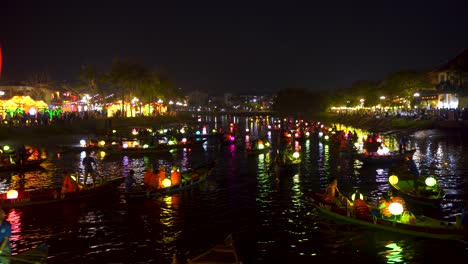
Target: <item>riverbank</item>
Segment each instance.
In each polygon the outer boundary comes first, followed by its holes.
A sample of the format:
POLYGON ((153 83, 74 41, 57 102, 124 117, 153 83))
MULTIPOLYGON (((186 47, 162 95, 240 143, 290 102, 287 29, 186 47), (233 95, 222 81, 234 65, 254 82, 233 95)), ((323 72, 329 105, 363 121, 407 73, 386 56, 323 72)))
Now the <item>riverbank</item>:
POLYGON ((22 139, 40 140, 40 139, 54 136, 79 135, 86 135, 90 136, 97 135, 103 135, 111 130, 122 131, 128 131, 133 127, 155 127, 178 123, 189 123, 193 122, 193 117, 186 115, 180 115, 176 116, 139 117, 131 118, 92 119, 86 119, 63 122, 57 122, 52 125, 34 126, 0 126, 0 142, 10 141, 15 141, 22 139))

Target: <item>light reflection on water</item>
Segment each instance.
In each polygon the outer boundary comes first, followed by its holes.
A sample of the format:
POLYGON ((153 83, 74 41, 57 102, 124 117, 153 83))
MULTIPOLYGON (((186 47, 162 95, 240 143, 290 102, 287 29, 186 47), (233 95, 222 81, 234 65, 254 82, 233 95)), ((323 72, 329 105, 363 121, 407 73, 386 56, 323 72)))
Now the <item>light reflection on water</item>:
MULTIPOLYGON (((218 160, 217 166, 206 182, 191 190, 163 198, 128 201, 120 197, 111 197, 107 200, 94 203, 75 203, 6 210, 13 227, 12 245, 15 251, 43 242, 50 243, 51 263, 169 263, 173 253, 177 251, 195 253, 202 251, 232 231, 238 239, 240 252, 248 263, 275 263, 279 262, 296 263, 354 261, 378 263, 418 263, 438 259, 441 250, 455 257, 467 258, 463 246, 456 242, 444 242, 415 238, 357 227, 323 218, 302 197, 309 191, 324 191, 330 176, 338 177, 341 192, 348 195, 357 188, 366 195, 368 202, 375 202, 383 192, 388 192, 388 168, 379 166, 367 166, 358 161, 340 157, 328 144, 310 139, 301 144, 303 162, 298 172, 278 173, 272 165, 278 143, 277 134, 274 130, 269 138, 274 146, 272 152, 256 155, 245 155, 234 145, 219 148, 210 141, 201 148, 182 150, 165 157, 158 156, 97 158, 99 174, 105 177, 126 176, 131 168, 135 171, 137 180, 141 182, 146 167, 177 164, 184 171, 215 159, 218 160)), ((446 214, 452 213, 458 203, 467 197, 467 147, 454 136, 435 131, 425 131, 409 135, 410 145, 417 148, 414 158, 423 175, 434 174, 448 195, 444 202, 446 214)), ((50 158, 44 165, 45 170, 25 172, 26 186, 49 186, 60 185, 60 173, 64 168, 82 174, 82 153, 62 153, 58 155, 49 150, 50 158)), ((230 122, 238 122, 249 128, 252 137, 267 135, 264 119, 258 118, 249 119, 221 117, 210 119, 218 121, 208 127, 228 127, 230 122)), ((1 186, 2 190, 18 186, 20 177, 16 174, 3 173, 1 186)), ((396 147, 397 135, 382 135, 390 147, 396 147)), ((350 127, 343 127, 344 130, 361 131, 350 127)))

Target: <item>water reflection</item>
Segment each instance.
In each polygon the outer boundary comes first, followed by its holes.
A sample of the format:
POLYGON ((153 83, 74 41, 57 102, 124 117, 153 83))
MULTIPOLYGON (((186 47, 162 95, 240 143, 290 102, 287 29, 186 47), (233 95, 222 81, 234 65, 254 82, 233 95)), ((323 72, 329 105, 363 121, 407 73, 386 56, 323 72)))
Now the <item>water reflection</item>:
MULTIPOLYGON (((245 263, 277 263, 344 262, 357 261, 373 263, 419 263, 431 261, 443 252, 459 258, 466 257, 462 245, 455 242, 442 242, 367 229, 326 219, 301 198, 309 191, 323 192, 330 176, 339 178, 340 190, 347 195, 358 188, 370 203, 376 203, 381 194, 389 191, 388 178, 389 167, 379 166, 368 166, 357 160, 341 156, 325 141, 319 141, 312 138, 295 143, 301 149, 302 163, 297 172, 276 173, 272 169, 275 151, 284 144, 279 138, 278 128, 283 127, 285 120, 271 117, 259 117, 245 118, 229 116, 210 117, 200 116, 198 120, 210 129, 214 128, 245 133, 247 127, 249 139, 266 135, 273 145, 273 151, 257 155, 247 155, 235 145, 219 146, 213 141, 207 142, 203 148, 178 150, 165 157, 148 155, 140 157, 122 156, 99 159, 98 172, 105 177, 125 176, 130 169, 134 169, 137 180, 141 182, 146 166, 179 165, 183 171, 212 160, 218 160, 217 166, 206 182, 191 190, 158 199, 126 200, 121 197, 90 203, 76 203, 50 207, 24 208, 8 211, 8 216, 15 224, 12 245, 16 248, 46 241, 51 245, 51 263, 169 263, 175 250, 186 252, 202 251, 232 232, 237 235, 245 263)), ((447 214, 453 213, 454 208, 467 196, 468 183, 466 159, 468 153, 466 146, 440 132, 428 131, 409 135, 410 144, 417 149, 414 159, 422 175, 435 174, 441 185, 448 194, 445 200, 447 214)), ((23 177, 27 179, 25 186, 37 184, 54 185, 61 181, 56 172, 64 169, 80 171, 82 157, 80 153, 63 153, 52 156, 45 166, 49 169, 45 171, 26 172, 23 177)), ((11 185, 18 186, 20 178, 18 174, 2 175, 1 188, 6 189, 11 185)), ((382 134, 383 138, 390 148, 397 147, 398 134, 382 134)), ((337 126, 341 130, 357 132, 362 139, 368 132, 350 127, 337 126)))

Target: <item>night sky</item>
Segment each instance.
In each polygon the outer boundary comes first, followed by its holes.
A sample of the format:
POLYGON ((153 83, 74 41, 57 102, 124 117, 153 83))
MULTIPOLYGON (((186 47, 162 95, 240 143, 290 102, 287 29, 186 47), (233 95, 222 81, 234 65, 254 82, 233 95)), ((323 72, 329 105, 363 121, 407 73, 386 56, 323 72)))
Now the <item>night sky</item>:
POLYGON ((81 64, 92 64, 105 71, 109 70, 113 58, 130 58, 167 73, 177 86, 187 90, 199 90, 211 93, 229 92, 240 93, 274 93, 283 88, 298 87, 311 90, 349 87, 356 80, 382 80, 395 71, 409 69, 422 70, 440 66, 468 47, 468 1, 303 1, 299 2, 289 1, 127 1, 43 1, 0 0, 0 39, 3 49, 3 80, 25 80, 38 73, 48 73, 55 81, 67 80, 72 83, 77 80, 81 64))

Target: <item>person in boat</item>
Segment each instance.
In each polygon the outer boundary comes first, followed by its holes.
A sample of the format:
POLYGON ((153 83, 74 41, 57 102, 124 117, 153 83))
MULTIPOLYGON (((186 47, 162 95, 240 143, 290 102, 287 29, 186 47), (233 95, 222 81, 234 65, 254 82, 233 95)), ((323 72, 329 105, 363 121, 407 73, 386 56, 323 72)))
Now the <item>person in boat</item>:
POLYGON ((66 170, 62 172, 62 174, 63 182, 61 192, 62 194, 67 193, 74 192, 78 191, 78 186, 76 181, 72 178, 70 173, 66 170))
POLYGON ((404 154, 408 149, 407 142, 408 144, 408 141, 406 137, 407 136, 402 136, 399 141, 399 152, 400 154, 404 154))
POLYGON ((10 263, 10 260, 9 256, 11 255, 10 238, 11 234, 11 224, 6 220, 5 219, 5 213, 1 208, 0 210, 0 259, 0 263, 10 263))
POLYGON ((368 205, 367 204, 362 198, 361 200, 362 195, 357 190, 354 195, 353 208, 353 210, 355 217, 360 218, 365 218, 370 216, 371 214, 371 212, 368 205))
POLYGON ((20 144, 16 150, 17 158, 17 159, 20 165, 21 166, 25 164, 29 156, 32 154, 30 150, 27 150, 25 146, 22 143, 21 146, 20 144))
POLYGON ((181 174, 177 166, 172 166, 171 175, 171 185, 179 185, 181 181, 181 174))
POLYGON ((90 156, 90 152, 88 151, 86 152, 86 156, 87 157, 83 158, 82 164, 84 167, 84 186, 87 186, 87 179, 89 175, 91 176, 93 183, 93 187, 95 187, 96 181, 96 176, 95 169, 92 165, 96 166, 96 162, 94 158, 90 156))
POLYGON ((135 178, 134 177, 134 170, 130 170, 128 175, 125 179, 125 190, 128 192, 132 191, 137 183, 135 178))
POLYGON ((333 203, 336 205, 341 207, 343 204, 340 199, 341 194, 339 191, 338 186, 337 188, 338 181, 336 177, 331 177, 333 178, 330 178, 329 184, 327 187, 323 196, 323 198, 326 202, 333 203))
POLYGON ((158 179, 158 175, 154 173, 154 170, 152 166, 148 166, 150 167, 147 167, 146 172, 144 174, 143 184, 148 187, 151 186, 151 182, 154 181, 155 178, 158 179))

